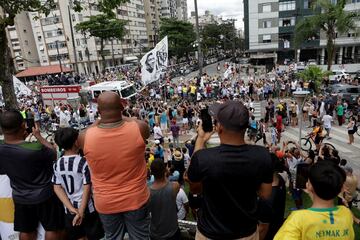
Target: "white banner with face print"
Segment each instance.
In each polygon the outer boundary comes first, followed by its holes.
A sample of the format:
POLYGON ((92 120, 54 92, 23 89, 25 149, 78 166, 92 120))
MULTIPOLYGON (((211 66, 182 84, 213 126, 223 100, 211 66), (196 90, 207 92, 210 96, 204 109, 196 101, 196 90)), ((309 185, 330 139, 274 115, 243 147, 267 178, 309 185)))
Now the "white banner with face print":
POLYGON ((147 85, 153 82, 158 81, 162 78, 161 77, 166 71, 168 64, 168 38, 167 36, 161 40, 156 46, 156 47, 144 55, 140 62, 142 66, 141 72, 142 76, 142 81, 144 85, 147 85))

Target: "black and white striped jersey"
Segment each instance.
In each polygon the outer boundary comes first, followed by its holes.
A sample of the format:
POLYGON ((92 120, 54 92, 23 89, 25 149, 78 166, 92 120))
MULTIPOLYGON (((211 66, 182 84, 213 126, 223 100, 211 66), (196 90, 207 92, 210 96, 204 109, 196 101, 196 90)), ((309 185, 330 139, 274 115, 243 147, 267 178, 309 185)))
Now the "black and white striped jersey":
MULTIPOLYGON (((54 172, 52 180, 53 184, 57 185, 61 185, 65 191, 71 203, 73 204, 74 208, 78 209, 81 205, 82 198, 83 192, 83 185, 91 184, 90 171, 86 159, 78 155, 73 155, 69 156, 64 156, 58 159, 54 166, 54 172)), ((93 201, 91 196, 87 207, 91 213, 94 211, 94 206, 93 201)))

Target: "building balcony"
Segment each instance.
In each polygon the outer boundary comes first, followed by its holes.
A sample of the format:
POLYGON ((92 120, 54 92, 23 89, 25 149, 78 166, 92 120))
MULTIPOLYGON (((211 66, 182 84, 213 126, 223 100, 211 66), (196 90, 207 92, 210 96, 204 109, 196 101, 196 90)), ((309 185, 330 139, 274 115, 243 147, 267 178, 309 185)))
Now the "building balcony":
POLYGON ((302 43, 301 46, 302 49, 306 49, 319 48, 320 46, 320 39, 316 39, 314 40, 307 40, 302 43))
POLYGON ((280 26, 279 29, 279 34, 286 33, 294 33, 295 31, 295 26, 280 26))

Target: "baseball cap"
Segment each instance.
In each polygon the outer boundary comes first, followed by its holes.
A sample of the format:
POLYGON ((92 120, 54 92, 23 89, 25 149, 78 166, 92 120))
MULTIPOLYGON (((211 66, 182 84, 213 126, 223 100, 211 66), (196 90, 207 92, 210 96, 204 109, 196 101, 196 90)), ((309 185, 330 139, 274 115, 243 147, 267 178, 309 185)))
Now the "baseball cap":
POLYGON ((233 131, 240 131, 244 130, 248 127, 249 123, 249 112, 247 108, 240 102, 236 101, 228 101, 222 104, 217 103, 209 107, 209 114, 215 118, 224 128, 233 131))
POLYGON ((160 141, 159 140, 155 140, 154 143, 156 144, 160 144, 160 141))

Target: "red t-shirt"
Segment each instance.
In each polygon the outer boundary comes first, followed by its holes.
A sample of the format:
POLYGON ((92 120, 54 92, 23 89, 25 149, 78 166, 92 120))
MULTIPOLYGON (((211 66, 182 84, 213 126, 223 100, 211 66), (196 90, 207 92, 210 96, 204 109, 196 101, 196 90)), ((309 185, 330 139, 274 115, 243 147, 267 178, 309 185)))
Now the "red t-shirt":
POLYGON ((281 131, 282 127, 282 116, 281 115, 277 115, 276 120, 276 127, 279 131, 279 128, 281 131))

